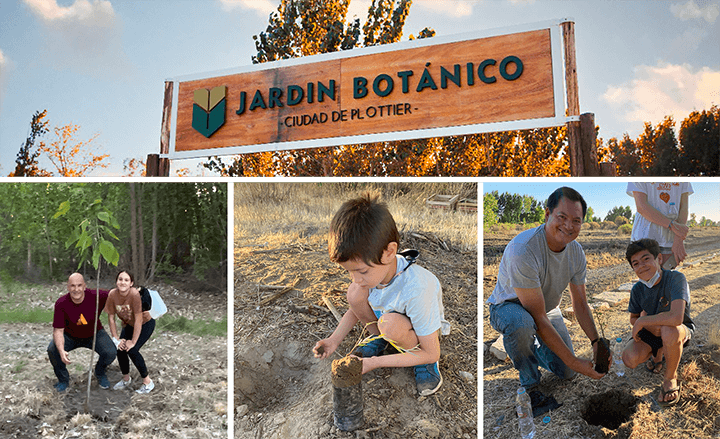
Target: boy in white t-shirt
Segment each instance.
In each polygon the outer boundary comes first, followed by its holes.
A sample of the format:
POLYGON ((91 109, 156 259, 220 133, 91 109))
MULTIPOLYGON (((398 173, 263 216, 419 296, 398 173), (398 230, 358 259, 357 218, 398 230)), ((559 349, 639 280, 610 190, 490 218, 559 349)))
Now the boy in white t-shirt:
POLYGON ((666 269, 672 269, 684 260, 687 255, 684 244, 689 229, 686 225, 689 209, 689 197, 693 192, 690 182, 629 182, 626 190, 627 194, 634 198, 637 212, 633 226, 631 238, 633 242, 646 238, 656 240, 660 247, 660 265, 666 269))
POLYGON ((351 274, 352 280, 347 293, 349 308, 330 337, 319 341, 312 350, 316 358, 329 358, 358 321, 365 325, 371 336, 361 342, 352 354, 363 358, 363 374, 379 367, 414 367, 417 388, 420 396, 427 396, 436 392, 443 383, 438 364, 440 353, 439 335, 449 335, 450 325, 444 318, 441 287, 437 278, 427 270, 414 264, 418 252, 410 250, 397 254, 399 235, 394 220, 385 203, 379 201, 379 195, 365 194, 343 204, 331 222, 329 237, 329 253, 331 260, 338 263, 351 274), (390 341, 401 353, 382 355, 390 341))

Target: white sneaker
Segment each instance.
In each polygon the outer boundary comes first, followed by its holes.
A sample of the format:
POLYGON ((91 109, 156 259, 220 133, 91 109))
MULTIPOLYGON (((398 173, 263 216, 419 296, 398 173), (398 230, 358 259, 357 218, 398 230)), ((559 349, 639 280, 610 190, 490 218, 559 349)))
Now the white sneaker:
POLYGON ((117 383, 113 386, 113 390, 121 390, 126 388, 129 387, 130 384, 132 380, 132 378, 131 378, 126 381, 123 379, 122 379, 117 383))
POLYGON ((136 389, 136 393, 142 394, 146 394, 153 390, 154 388, 154 382, 151 380, 149 384, 145 384, 143 383, 141 387, 137 390, 136 389))

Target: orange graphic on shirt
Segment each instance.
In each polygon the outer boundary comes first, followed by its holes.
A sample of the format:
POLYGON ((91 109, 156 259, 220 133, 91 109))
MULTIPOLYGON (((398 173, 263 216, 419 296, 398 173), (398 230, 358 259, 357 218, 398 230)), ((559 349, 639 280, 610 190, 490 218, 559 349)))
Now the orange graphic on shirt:
POLYGON ((670 197, 669 193, 665 192, 661 192, 663 193, 660 193, 659 198, 667 204, 669 202, 670 198, 670 197))
POLYGON ((78 326, 83 325, 87 325, 88 323, 83 315, 81 314, 79 319, 77 323, 78 326))

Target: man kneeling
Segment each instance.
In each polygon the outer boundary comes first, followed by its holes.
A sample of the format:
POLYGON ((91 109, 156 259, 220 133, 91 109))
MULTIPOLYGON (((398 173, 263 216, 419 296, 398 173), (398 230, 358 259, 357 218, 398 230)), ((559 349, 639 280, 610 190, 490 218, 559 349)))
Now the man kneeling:
POLYGON ((658 398, 659 405, 668 406, 677 403, 680 398, 680 387, 677 380, 677 372, 684 345, 692 336, 695 326, 690 317, 690 303, 689 286, 684 275, 677 271, 668 271, 661 268, 659 260, 660 249, 658 243, 651 239, 643 239, 630 243, 626 252, 626 258, 640 280, 632 287, 628 309, 632 331, 632 337, 623 352, 623 361, 627 367, 634 368, 648 361, 648 370, 658 373, 662 366, 663 354, 666 360, 666 367, 658 398))

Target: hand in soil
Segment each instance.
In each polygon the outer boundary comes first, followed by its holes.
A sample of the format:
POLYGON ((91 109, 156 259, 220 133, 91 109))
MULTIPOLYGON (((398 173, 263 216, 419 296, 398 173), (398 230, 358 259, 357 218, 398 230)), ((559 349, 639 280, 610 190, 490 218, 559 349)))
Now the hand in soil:
POLYGON ((338 345, 337 343, 333 342, 331 338, 319 340, 313 348, 313 353, 315 358, 323 359, 327 358, 337 349, 338 345))

